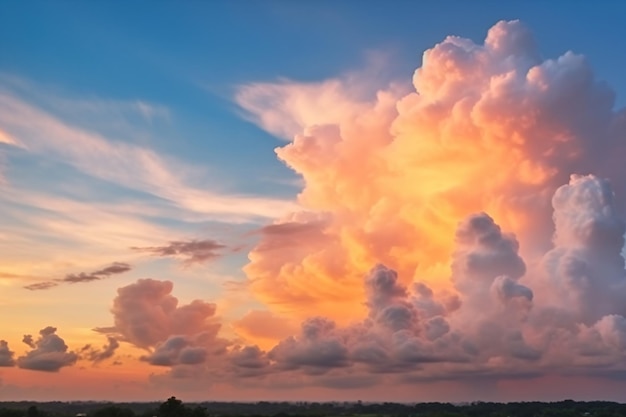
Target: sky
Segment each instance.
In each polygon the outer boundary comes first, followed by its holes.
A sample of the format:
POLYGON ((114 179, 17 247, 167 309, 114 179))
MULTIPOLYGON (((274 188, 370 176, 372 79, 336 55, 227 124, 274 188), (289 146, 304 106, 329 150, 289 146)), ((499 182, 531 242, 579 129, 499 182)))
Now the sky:
POLYGON ((0 2, 0 288, 0 400, 162 400, 174 394, 184 400, 429 401, 603 399, 626 400, 626 279, 624 237, 626 230, 626 52, 619 45, 626 36, 626 5, 619 2, 463 1, 192 1, 80 2, 62 1, 0 2))

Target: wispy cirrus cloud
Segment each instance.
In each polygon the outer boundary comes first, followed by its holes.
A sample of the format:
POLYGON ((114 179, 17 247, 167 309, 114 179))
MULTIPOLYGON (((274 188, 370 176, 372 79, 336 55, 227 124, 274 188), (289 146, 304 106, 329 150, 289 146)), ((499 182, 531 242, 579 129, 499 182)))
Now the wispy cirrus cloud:
POLYGON ((290 141, 305 128, 309 126, 334 124, 356 118, 370 110, 375 104, 374 97, 383 102, 389 102, 402 93, 408 92, 408 88, 397 83, 382 81, 389 78, 385 73, 392 54, 377 51, 369 51, 366 55, 366 63, 360 70, 347 72, 336 78, 313 82, 300 82, 283 78, 275 82, 258 82, 239 85, 235 93, 234 100, 245 112, 244 116, 268 132, 279 138, 290 141))
POLYGON ((39 282, 31 284, 24 286, 25 289, 33 291, 42 290, 46 290, 57 286, 60 284, 56 281, 42 281, 44 282, 39 282))
POLYGON ((222 250, 227 249, 227 246, 214 240, 207 239, 203 240, 171 241, 166 245, 160 246, 134 247, 130 248, 139 252, 144 252, 159 257, 168 257, 181 258, 183 263, 188 266, 193 264, 204 263, 215 259, 223 255, 222 250))
POLYGON ((0 130, 0 144, 11 145, 17 145, 17 140, 10 135, 6 132, 0 130))
MULTIPOLYGON (((75 123, 68 117, 62 118, 13 91, 9 85, 0 85, 0 127, 6 138, 14 138, 22 144, 27 153, 69 165, 85 174, 117 185, 124 188, 143 192, 165 200, 182 210, 203 215, 208 218, 230 222, 239 222, 272 217, 279 213, 284 213, 294 208, 295 203, 284 199, 220 193, 196 187, 191 184, 201 179, 205 174, 202 168, 184 163, 174 158, 163 156, 154 150, 117 137, 113 139, 75 123)), ((140 101, 141 105, 133 104, 107 103, 107 108, 117 106, 119 111, 137 111, 150 117, 167 112, 161 108, 150 106, 140 101)), ((82 101, 73 102, 65 99, 65 106, 90 107, 89 103, 82 101)), ((97 108, 103 105, 98 101, 93 105, 97 108)))
POLYGON ((68 274, 63 278, 54 280, 35 283, 24 286, 25 289, 33 291, 40 290, 46 290, 57 286, 66 283, 70 284, 91 282, 92 281, 97 281, 108 278, 113 275, 121 274, 129 271, 133 268, 129 264, 121 262, 115 262, 104 268, 88 273, 83 272, 72 274, 68 274))
POLYGON ((121 262, 114 262, 109 266, 99 270, 89 273, 70 274, 63 278, 61 282, 74 283, 83 282, 87 282, 104 279, 112 275, 120 274, 129 271, 133 268, 129 264, 121 262))
MULTIPOLYGON (((292 209, 297 204, 286 199, 214 191, 196 184, 215 184, 204 168, 163 154, 151 146, 146 125, 171 122, 172 114, 169 108, 142 100, 117 100, 63 96, 42 86, 35 88, 25 80, 0 75, 0 167, 6 167, 6 179, 0 199, 4 216, 0 221, 2 232, 0 260, 6 273, 41 277, 58 276, 59 269, 75 268, 80 270, 113 259, 140 257, 139 253, 128 254, 128 247, 150 247, 154 241, 167 242, 174 235, 186 234, 217 223, 242 224, 261 221, 292 209), (69 263, 59 255, 59 250, 70 251, 81 247, 81 257, 69 263)), ((30 289, 51 288, 54 282, 35 283, 29 278, 30 289)), ((207 257, 197 252, 193 262, 207 257)))

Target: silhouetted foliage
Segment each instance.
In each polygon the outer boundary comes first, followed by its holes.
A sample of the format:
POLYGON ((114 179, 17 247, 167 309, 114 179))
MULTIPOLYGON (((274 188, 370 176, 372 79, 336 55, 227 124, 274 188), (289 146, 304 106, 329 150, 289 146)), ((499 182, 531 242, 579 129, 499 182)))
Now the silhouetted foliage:
POLYGON ((173 396, 167 400, 159 406, 158 417, 181 417, 186 415, 187 413, 186 407, 183 405, 182 401, 173 396))
POLYGON ((2 408, 1 410, 0 408, 0 417, 24 417, 26 414, 23 410, 11 409, 6 408, 2 408))
POLYGON ((92 415, 95 417, 135 417, 135 414, 132 409, 120 407, 115 405, 111 406, 105 407, 95 411, 92 415))
POLYGON ((428 403, 408 404, 386 403, 359 403, 277 402, 237 403, 218 402, 185 404, 174 396, 162 403, 130 403, 118 404, 90 402, 78 402, 68 403, 56 402, 44 403, 22 402, 10 402, 0 403, 0 417, 75 417, 80 413, 92 417, 238 417, 476 417, 626 417, 626 405, 612 402, 576 402, 570 400, 552 403, 524 402, 503 404, 486 402, 480 402, 458 405, 447 403, 428 403))
POLYGON ((40 413, 38 407, 34 405, 28 408, 26 414, 27 417, 41 417, 42 413, 40 413))

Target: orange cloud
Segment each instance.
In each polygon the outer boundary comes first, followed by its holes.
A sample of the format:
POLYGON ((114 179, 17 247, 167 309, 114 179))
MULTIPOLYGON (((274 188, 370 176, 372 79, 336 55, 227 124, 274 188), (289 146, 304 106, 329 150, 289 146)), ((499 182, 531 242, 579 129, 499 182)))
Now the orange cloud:
POLYGON ((269 311, 261 310, 252 310, 240 319, 233 322, 232 325, 237 333, 249 342, 258 344, 261 348, 270 348, 275 345, 278 341, 291 335, 297 331, 297 326, 285 317, 278 316, 269 311))
POLYGON ((575 173, 606 172, 604 161, 612 156, 608 148, 621 149, 614 125, 624 118, 613 110, 614 93, 596 79, 584 58, 568 52, 556 60, 543 60, 528 29, 518 21, 500 22, 490 29, 483 45, 453 35, 426 51, 413 79, 414 91, 403 95, 393 88, 379 91, 369 102, 354 93, 356 80, 341 88, 341 80, 310 85, 282 83, 276 86, 260 85, 243 87, 238 103, 254 114, 263 128, 279 133, 300 125, 303 130, 288 144, 275 150, 279 158, 302 177, 305 184, 298 201, 307 212, 285 218, 268 227, 285 227, 286 233, 262 233, 262 240, 250 254, 246 272, 257 297, 275 311, 305 316, 314 310, 345 322, 363 315, 361 279, 372 266, 380 262, 396 270, 404 284, 420 279, 438 288, 450 288, 450 261, 457 224, 469 214, 486 211, 505 229, 515 233, 520 243, 520 253, 532 264, 550 248, 553 230, 551 200, 554 191, 575 173), (326 117, 312 118, 311 110, 322 106, 326 117), (254 105, 260 101, 273 104, 270 108, 254 105), (287 233, 291 242, 284 250, 272 249, 286 245, 287 233), (251 93, 256 97, 253 105, 248 98, 251 93))

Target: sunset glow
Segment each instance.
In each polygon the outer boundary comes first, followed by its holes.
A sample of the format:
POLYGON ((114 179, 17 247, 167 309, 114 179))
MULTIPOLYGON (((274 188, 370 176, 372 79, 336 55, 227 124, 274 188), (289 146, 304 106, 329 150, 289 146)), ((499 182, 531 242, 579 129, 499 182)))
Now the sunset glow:
POLYGON ((626 224, 626 55, 610 44, 626 35, 621 19, 626 9, 615 2, 600 13, 589 4, 543 6, 519 2, 478 11, 463 2, 449 2, 454 15, 419 2, 399 2, 396 10, 382 12, 383 2, 265 2, 218 2, 144 3, 1 3, 0 15, 11 16, 11 23, 0 28, 0 393, 0 400, 158 400, 174 395, 191 400, 322 400, 418 401, 622 399, 626 383, 626 273, 624 255, 626 224), (590 30, 578 27, 587 18, 590 30))

